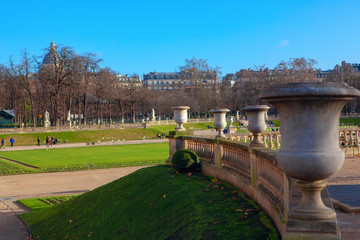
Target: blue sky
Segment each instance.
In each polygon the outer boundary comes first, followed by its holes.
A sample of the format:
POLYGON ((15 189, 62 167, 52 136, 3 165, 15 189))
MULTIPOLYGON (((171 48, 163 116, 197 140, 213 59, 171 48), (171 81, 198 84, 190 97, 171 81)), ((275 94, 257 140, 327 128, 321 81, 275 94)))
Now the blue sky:
POLYGON ((47 1, 14 1, 2 1, 0 17, 1 26, 0 35, 0 64, 7 64, 11 54, 16 59, 25 48, 31 55, 40 56, 53 39, 55 43, 73 47, 77 53, 93 52, 104 60, 103 65, 111 68, 118 73, 127 74, 137 73, 141 75, 153 71, 173 71, 184 64, 184 59, 194 57, 207 59, 210 66, 221 66, 223 75, 245 68, 263 65, 273 69, 280 61, 296 57, 312 58, 318 61, 318 67, 325 69, 333 68, 335 64, 340 64, 342 60, 352 63, 360 63, 360 2, 347 0, 337 1, 332 0, 306 1, 234 1, 230 0, 218 1, 207 0, 157 1, 134 0, 130 1, 90 1, 77 0, 47 1))

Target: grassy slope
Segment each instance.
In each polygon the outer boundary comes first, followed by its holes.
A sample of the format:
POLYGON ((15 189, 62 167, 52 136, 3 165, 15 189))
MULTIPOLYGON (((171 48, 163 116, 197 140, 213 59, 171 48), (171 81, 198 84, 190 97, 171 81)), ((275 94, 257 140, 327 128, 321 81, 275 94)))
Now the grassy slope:
POLYGON ((163 162, 167 159, 169 151, 169 143, 163 143, 138 144, 130 145, 102 146, 94 147, 51 149, 5 152, 0 152, 0 156, 26 164, 44 169, 45 168, 60 168, 67 167, 92 165, 99 167, 108 166, 112 164, 123 165, 146 165, 163 162))
POLYGON ((29 224, 35 239, 84 239, 90 237, 94 239, 219 239, 268 239, 278 239, 276 231, 267 218, 260 210, 239 197, 239 193, 229 186, 219 183, 212 182, 206 177, 200 174, 189 176, 182 174, 176 174, 172 167, 160 166, 140 170, 130 175, 75 198, 57 206, 25 214, 23 216, 29 224), (260 220, 270 227, 265 227, 260 220))

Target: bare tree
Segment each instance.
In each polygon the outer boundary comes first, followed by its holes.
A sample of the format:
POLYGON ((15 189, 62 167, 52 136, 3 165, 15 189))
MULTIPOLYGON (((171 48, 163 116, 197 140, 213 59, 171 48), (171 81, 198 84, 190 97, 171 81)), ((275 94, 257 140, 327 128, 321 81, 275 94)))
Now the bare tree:
POLYGON ((88 97, 94 90, 93 81, 94 83, 94 77, 98 72, 100 68, 98 63, 102 62, 102 59, 98 59, 95 54, 89 53, 85 53, 84 55, 80 56, 80 57, 82 64, 81 74, 82 78, 80 86, 81 93, 82 97, 83 111, 83 124, 86 125, 86 121, 88 114, 88 97))
POLYGON ((99 119, 101 124, 103 123, 103 119, 105 107, 106 104, 110 104, 111 102, 115 97, 115 87, 117 79, 114 73, 111 69, 107 68, 106 68, 99 71, 94 79, 95 81, 95 95, 98 99, 97 106, 97 111, 98 121, 99 119))
MULTIPOLYGON (((25 107, 26 106, 28 101, 31 113, 31 117, 33 125, 33 127, 36 127, 36 118, 34 102, 34 90, 35 92, 34 85, 34 76, 33 72, 34 66, 32 60, 28 56, 26 49, 25 49, 22 54, 21 62, 19 64, 15 64, 10 56, 10 62, 8 70, 9 70, 9 75, 12 79, 18 83, 25 92, 27 96, 24 96, 25 100, 24 105, 25 107)), ((26 114, 26 111, 24 106, 24 113, 26 114)))

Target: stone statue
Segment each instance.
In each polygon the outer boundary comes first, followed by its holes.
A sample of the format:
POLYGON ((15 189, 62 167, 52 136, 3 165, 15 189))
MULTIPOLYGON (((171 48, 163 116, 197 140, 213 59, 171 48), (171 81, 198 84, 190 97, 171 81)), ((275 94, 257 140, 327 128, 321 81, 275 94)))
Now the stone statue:
POLYGON ((152 121, 155 121, 156 120, 155 111, 156 110, 152 109, 152 121))
POLYGON ((45 121, 49 121, 49 114, 47 110, 45 113, 45 121))
POLYGON ((68 110, 66 123, 65 124, 66 126, 71 127, 71 114, 70 110, 68 110))
POLYGON ((71 114, 70 110, 68 110, 67 117, 67 121, 71 121, 71 114))
POLYGON ((49 115, 48 111, 46 111, 45 114, 45 120, 44 125, 45 127, 49 127, 50 126, 49 115))

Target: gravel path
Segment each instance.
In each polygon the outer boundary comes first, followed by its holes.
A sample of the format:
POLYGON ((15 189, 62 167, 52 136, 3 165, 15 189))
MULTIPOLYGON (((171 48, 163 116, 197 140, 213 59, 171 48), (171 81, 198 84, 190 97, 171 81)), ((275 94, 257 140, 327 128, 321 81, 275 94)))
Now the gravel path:
POLYGON ((359 185, 360 183, 360 172, 359 174, 360 168, 360 158, 346 158, 343 166, 340 170, 328 179, 325 181, 327 182, 331 185, 359 185))
MULTIPOLYGON (((360 158, 346 158, 343 167, 335 174, 325 181, 330 185, 360 185, 360 158)), ((360 213, 346 213, 338 209, 337 210, 337 219, 340 227, 342 238, 344 240, 360 240, 360 213)))

